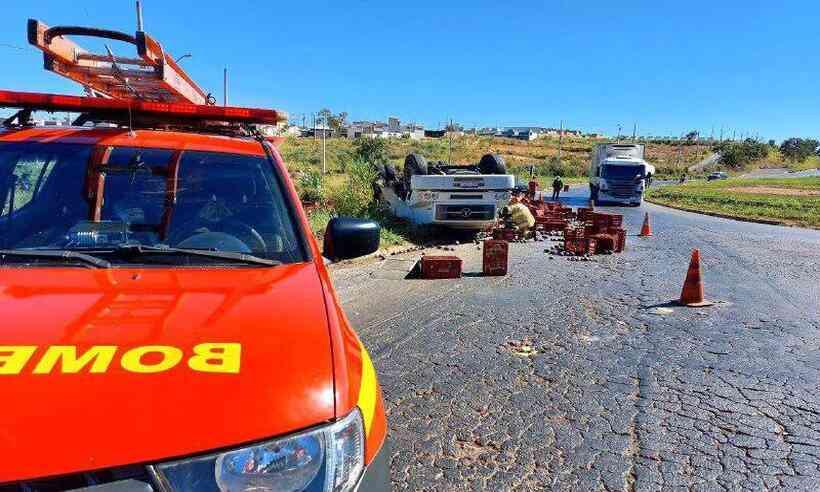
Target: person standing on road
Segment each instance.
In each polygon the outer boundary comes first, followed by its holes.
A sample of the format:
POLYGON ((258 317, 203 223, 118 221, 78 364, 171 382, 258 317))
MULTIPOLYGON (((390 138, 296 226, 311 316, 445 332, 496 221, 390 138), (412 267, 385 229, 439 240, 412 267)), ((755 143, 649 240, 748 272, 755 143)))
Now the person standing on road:
POLYGON ((560 192, 564 185, 561 177, 557 175, 553 181, 552 184, 553 191, 552 198, 553 201, 557 201, 559 198, 560 192))

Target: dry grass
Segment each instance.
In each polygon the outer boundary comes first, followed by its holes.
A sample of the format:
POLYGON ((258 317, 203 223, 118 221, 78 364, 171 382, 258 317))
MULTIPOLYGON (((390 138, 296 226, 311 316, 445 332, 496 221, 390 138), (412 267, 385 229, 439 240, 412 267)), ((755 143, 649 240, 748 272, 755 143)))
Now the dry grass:
MULTIPOLYGON (((524 175, 529 165, 544 166, 551 160, 558 158, 558 138, 541 138, 530 142, 513 139, 476 136, 461 136, 453 139, 450 146, 447 138, 414 140, 404 139, 388 139, 388 151, 390 163, 400 167, 406 155, 412 152, 420 153, 431 161, 450 159, 453 163, 461 164, 477 163, 485 153, 500 153, 514 173, 524 175)), ((660 175, 678 175, 687 167, 710 155, 711 151, 704 145, 672 145, 647 143, 647 160, 657 167, 660 175)), ((308 138, 289 138, 279 147, 283 157, 291 170, 317 169, 321 166, 322 141, 308 138)), ((562 174, 566 176, 584 176, 588 167, 592 145, 601 141, 585 138, 564 138, 561 147, 562 174)), ((326 140, 328 169, 332 173, 344 173, 347 165, 354 157, 353 140, 339 138, 326 140)))

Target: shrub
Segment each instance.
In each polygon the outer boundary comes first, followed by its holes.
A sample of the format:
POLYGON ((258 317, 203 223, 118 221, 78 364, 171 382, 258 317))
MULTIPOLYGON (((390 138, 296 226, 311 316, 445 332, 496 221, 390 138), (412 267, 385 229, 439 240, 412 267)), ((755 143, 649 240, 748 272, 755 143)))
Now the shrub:
POLYGON ((373 204, 373 182, 376 177, 375 167, 369 162, 362 160, 354 160, 348 166, 348 181, 346 186, 342 186, 335 190, 330 198, 339 216, 366 217, 373 204))
POLYGON ((388 147, 388 143, 385 139, 376 137, 360 137, 354 141, 354 156, 358 159, 368 164, 372 167, 377 164, 386 162, 389 158, 388 147))
POLYGON ((732 169, 741 169, 752 162, 758 160, 765 158, 768 154, 768 148, 766 144, 758 142, 752 139, 748 139, 741 142, 728 141, 717 144, 713 147, 715 152, 720 153, 720 164, 732 169))
POLYGON ((321 202, 324 197, 323 177, 318 170, 309 170, 302 173, 297 180, 297 187, 300 200, 304 202, 321 202))

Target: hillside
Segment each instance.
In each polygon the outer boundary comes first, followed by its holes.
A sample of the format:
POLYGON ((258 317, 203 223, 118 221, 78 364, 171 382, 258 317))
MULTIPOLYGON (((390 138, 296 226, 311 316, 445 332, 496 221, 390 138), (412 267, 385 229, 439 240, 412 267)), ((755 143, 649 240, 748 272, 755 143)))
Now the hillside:
MULTIPOLYGON (((451 151, 453 163, 476 163, 483 154, 490 152, 500 153, 516 174, 525 174, 529 166, 535 165, 537 174, 545 176, 559 173, 568 177, 585 175, 592 145, 601 141, 584 138, 565 138, 562 143, 561 166, 557 164, 558 138, 543 138, 529 142, 505 138, 470 136, 453 138, 451 151)), ((711 153, 707 145, 678 145, 647 143, 647 160, 656 166, 659 175, 679 175, 688 166, 698 162, 711 153)), ((408 153, 419 152, 429 160, 448 160, 448 140, 444 138, 418 140, 400 139, 388 139, 388 151, 391 162, 400 167, 408 153)), ((290 170, 316 169, 321 166, 322 150, 322 140, 290 137, 279 148, 290 170)), ((343 173, 348 163, 354 158, 353 140, 333 138, 326 141, 328 169, 330 173, 343 173)))

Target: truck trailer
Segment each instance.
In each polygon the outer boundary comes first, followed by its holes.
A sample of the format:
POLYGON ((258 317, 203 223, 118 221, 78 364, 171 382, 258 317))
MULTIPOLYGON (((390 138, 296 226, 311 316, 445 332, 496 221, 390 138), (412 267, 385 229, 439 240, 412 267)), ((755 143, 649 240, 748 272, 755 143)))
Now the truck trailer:
POLYGON ((589 174, 590 196, 592 201, 596 204, 614 203, 638 206, 642 203, 645 189, 648 187, 655 172, 655 168, 644 159, 645 145, 639 144, 601 143, 593 146, 589 174))

